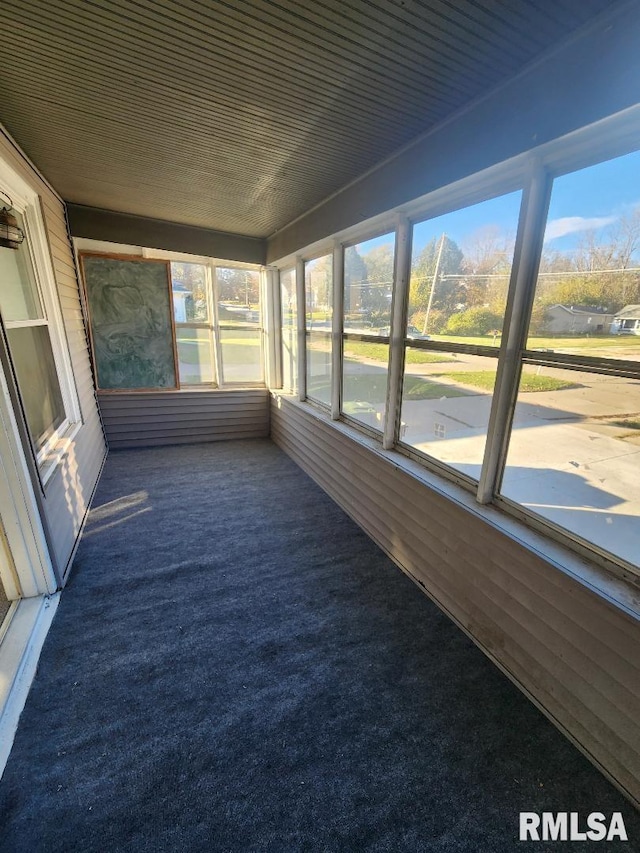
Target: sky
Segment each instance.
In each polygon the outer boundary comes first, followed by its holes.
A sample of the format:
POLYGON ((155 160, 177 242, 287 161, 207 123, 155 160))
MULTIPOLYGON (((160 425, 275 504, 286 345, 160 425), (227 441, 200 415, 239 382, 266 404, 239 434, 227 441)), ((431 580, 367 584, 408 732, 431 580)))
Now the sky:
POLYGON ((516 233, 522 193, 517 191, 467 207, 415 225, 413 233, 413 256, 416 257, 428 242, 434 238, 439 239, 444 233, 464 251, 465 244, 473 240, 474 235, 487 229, 495 230, 496 226, 502 232, 513 239, 516 233))
POLYGON ((636 152, 557 178, 554 182, 545 237, 546 244, 555 249, 565 251, 575 248, 580 238, 589 230, 615 225, 620 216, 631 211, 640 205, 640 152, 636 152))
MULTIPOLYGON (((549 247, 561 252, 572 252, 588 230, 606 228, 615 224, 620 216, 640 205, 640 151, 556 178, 554 182, 544 243, 549 247)), ((479 231, 492 226, 514 239, 517 227, 521 196, 520 190, 418 224, 414 227, 413 242, 413 257, 417 256, 428 241, 433 238, 439 239, 443 232, 463 248, 479 231)), ((394 235, 383 235, 358 246, 361 255, 367 249, 392 241, 394 235)))

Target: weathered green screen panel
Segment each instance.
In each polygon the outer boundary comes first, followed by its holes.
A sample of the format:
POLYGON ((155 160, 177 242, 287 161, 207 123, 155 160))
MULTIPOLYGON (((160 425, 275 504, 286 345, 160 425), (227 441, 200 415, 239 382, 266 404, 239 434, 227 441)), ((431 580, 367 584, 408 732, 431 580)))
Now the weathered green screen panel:
POLYGON ((130 260, 105 256, 83 255, 82 260, 87 297, 98 387, 104 390, 159 389, 177 387, 170 290, 170 266, 168 262, 153 260, 130 260))

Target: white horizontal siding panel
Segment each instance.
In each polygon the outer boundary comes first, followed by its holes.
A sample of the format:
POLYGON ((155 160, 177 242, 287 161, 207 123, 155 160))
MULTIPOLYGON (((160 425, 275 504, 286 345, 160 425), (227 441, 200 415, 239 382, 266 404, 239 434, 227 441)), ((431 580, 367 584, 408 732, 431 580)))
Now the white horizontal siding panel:
POLYGON ((110 448, 154 446, 164 444, 225 440, 243 437, 264 437, 269 434, 270 398, 266 389, 227 391, 210 390, 126 393, 99 393, 98 398, 110 448))

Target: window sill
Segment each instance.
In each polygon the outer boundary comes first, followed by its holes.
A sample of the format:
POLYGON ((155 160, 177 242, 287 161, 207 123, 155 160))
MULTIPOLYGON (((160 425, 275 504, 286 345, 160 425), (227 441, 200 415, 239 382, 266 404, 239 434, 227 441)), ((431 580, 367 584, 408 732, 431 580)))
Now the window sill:
POLYGON ((384 450, 377 440, 362 433, 357 429, 343 421, 333 421, 328 413, 315 406, 278 391, 272 391, 273 397, 285 399, 288 404, 301 409, 310 416, 334 429, 374 454, 386 463, 416 479, 432 490, 478 517, 504 535, 515 541, 588 589, 613 606, 624 611, 635 620, 640 621, 640 591, 633 581, 620 578, 598 565, 582 557, 566 546, 530 527, 525 521, 513 517, 495 506, 479 504, 471 493, 462 486, 434 472, 396 450, 384 450))
POLYGON ((184 385, 180 388, 162 389, 146 389, 142 390, 130 389, 121 389, 117 390, 107 389, 98 389, 97 394, 104 397, 115 397, 129 395, 139 397, 146 395, 152 396, 156 395, 168 396, 172 395, 199 394, 217 394, 232 391, 255 390, 266 390, 267 385, 263 382, 239 382, 237 383, 227 383, 219 386, 215 385, 184 385))

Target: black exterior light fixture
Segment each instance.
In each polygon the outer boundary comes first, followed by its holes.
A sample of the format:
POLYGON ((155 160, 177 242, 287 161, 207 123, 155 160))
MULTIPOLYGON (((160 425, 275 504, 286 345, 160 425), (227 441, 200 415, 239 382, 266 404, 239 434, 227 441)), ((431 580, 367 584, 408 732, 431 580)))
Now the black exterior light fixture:
POLYGON ((9 196, 4 193, 0 192, 0 205, 2 205, 0 212, 0 247, 17 250, 25 238, 25 234, 18 225, 15 217, 10 212, 13 206, 12 202, 9 196))

